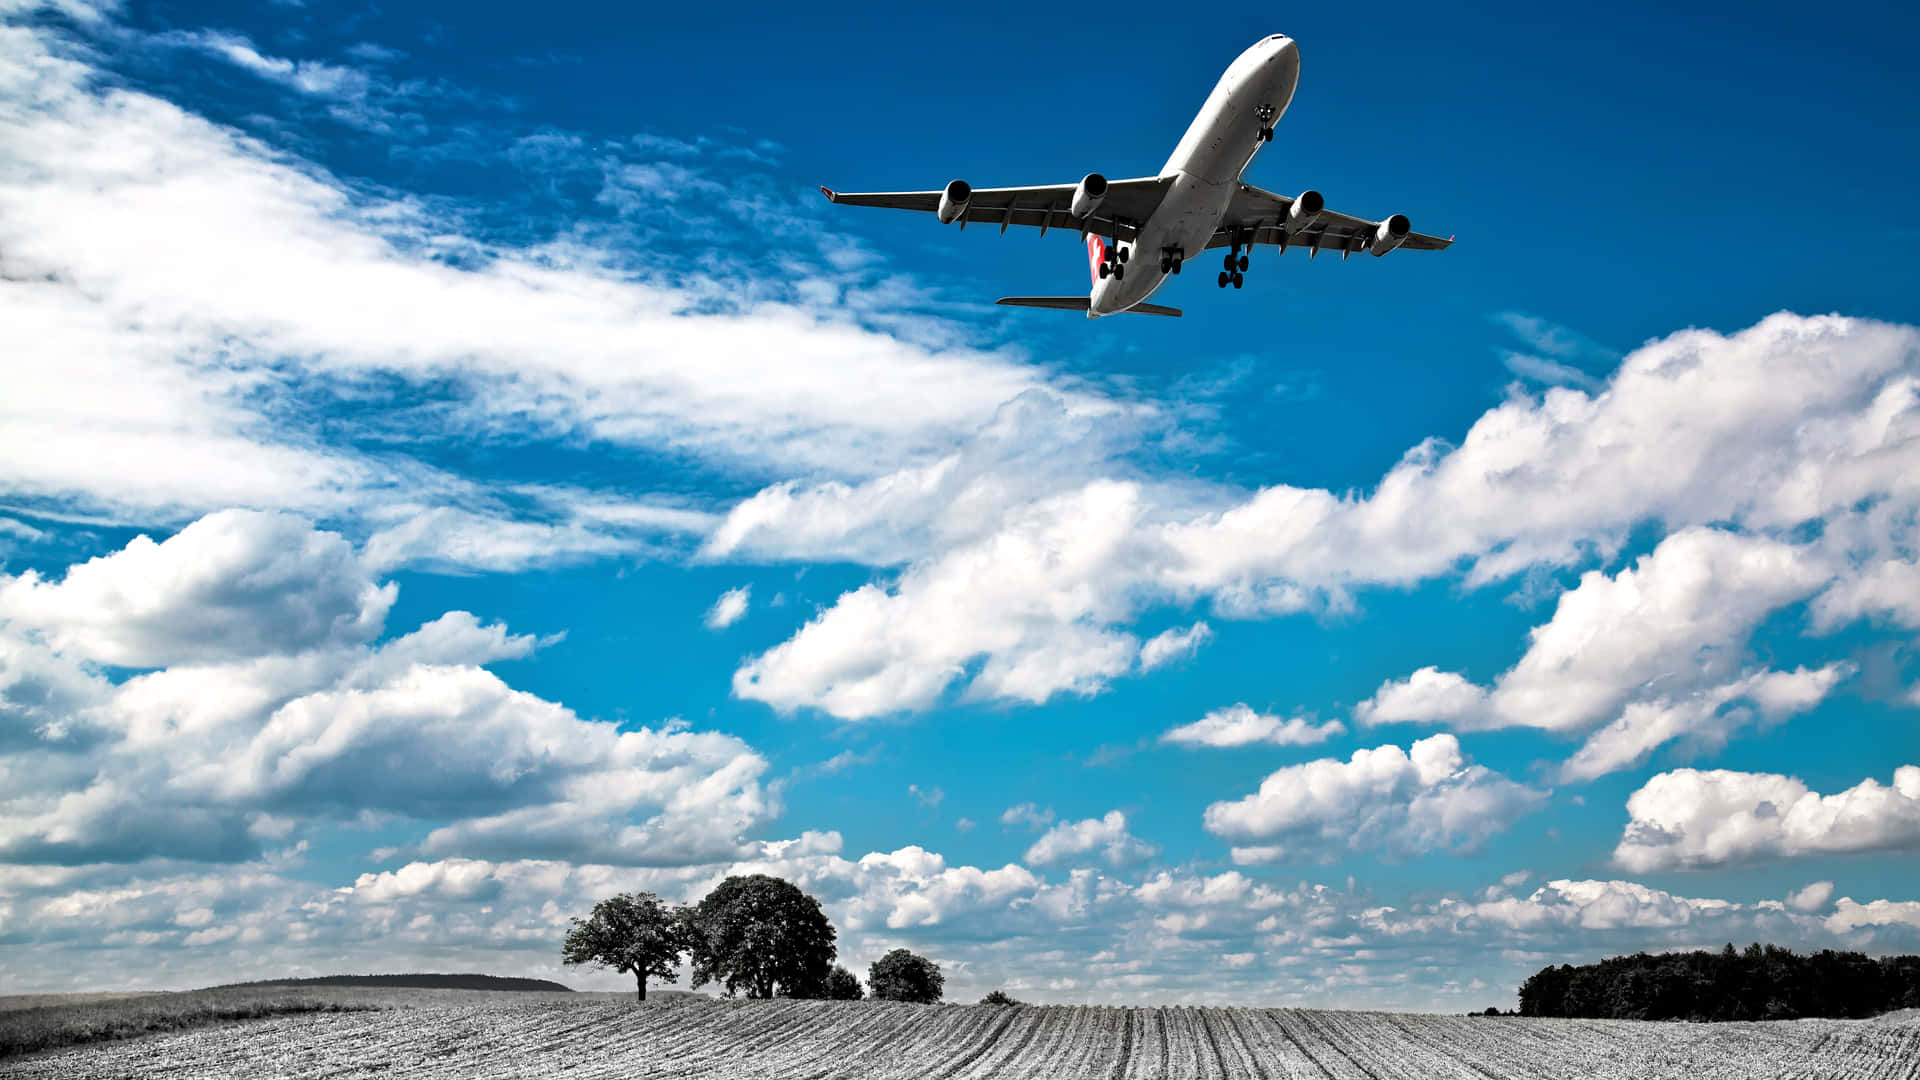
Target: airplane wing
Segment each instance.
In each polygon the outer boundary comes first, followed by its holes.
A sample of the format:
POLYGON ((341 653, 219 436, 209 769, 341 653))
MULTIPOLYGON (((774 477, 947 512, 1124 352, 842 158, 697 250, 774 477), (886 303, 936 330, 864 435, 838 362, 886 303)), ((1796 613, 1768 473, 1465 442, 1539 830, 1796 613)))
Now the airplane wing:
MULTIPOLYGON (((1284 240, 1287 245, 1347 253, 1368 250, 1380 223, 1324 209, 1303 227, 1287 232, 1284 226, 1294 198, 1242 184, 1232 198, 1220 226, 1206 246, 1210 248, 1229 246, 1250 236, 1256 244, 1280 244, 1284 240)), ((1414 250, 1442 250, 1451 245, 1452 239, 1413 232, 1400 243, 1399 248, 1414 250)))
MULTIPOLYGON (((1088 231, 1122 240, 1133 240, 1137 230, 1159 206, 1172 184, 1172 178, 1142 178, 1109 181, 1107 194, 1086 221, 1072 217, 1070 207, 1077 184, 974 189, 963 217, 958 220, 962 227, 968 222, 998 225, 1003 233, 1008 225, 1088 231)), ((821 193, 830 201, 841 204, 936 212, 943 191, 867 193, 841 193, 821 186, 821 193)))

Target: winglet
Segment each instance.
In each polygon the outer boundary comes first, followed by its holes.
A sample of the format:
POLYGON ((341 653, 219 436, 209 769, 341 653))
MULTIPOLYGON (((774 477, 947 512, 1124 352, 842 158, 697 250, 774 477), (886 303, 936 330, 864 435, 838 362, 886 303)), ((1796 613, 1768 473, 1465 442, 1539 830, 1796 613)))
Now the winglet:
POLYGON ((824 186, 820 186, 819 190, 830 202, 837 201, 837 193, 830 189, 824 186))

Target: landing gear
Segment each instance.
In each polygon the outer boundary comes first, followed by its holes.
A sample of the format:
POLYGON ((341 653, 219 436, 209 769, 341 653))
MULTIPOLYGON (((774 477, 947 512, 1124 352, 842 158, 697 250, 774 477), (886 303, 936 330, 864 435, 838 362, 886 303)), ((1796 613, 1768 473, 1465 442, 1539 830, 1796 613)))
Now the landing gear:
POLYGON ((1243 241, 1241 233, 1233 237, 1231 249, 1224 257, 1223 268, 1217 279, 1218 287, 1225 289, 1230 283, 1236 289, 1243 287, 1243 275, 1249 266, 1249 257, 1241 253, 1243 244, 1250 248, 1252 243, 1252 235, 1248 233, 1243 241))
POLYGON ((1178 250, 1168 249, 1161 253, 1159 264, 1160 273, 1164 274, 1179 274, 1182 264, 1182 255, 1178 250))
POLYGON ((1262 104, 1256 108, 1255 114, 1261 125, 1258 131, 1258 139, 1262 142, 1270 142, 1274 134, 1273 123, 1277 115, 1277 110, 1270 104, 1262 104))

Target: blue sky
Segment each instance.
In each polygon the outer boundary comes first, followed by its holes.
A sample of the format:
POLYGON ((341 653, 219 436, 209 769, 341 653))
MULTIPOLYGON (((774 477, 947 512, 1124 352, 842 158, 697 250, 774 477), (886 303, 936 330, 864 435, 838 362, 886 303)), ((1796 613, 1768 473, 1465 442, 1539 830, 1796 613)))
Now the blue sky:
POLYGON ((0 1, 0 337, 6 361, 0 471, 0 974, 22 990, 195 985, 246 975, 423 966, 598 979, 557 965, 565 918, 616 888, 692 899, 730 871, 782 872, 825 899, 855 970, 897 944, 936 956, 960 997, 1005 984, 1027 1000, 1257 1002, 1448 1009, 1499 1004, 1540 964, 1737 939, 1895 951, 1918 949, 1920 508, 1920 315, 1906 190, 1920 160, 1906 14, 1871 8, 1442 12, 1426 7, 1239 14, 1165 26, 1162 8, 1116 8, 1070 33, 984 32, 928 12, 211 4, 49 5, 0 1), (1071 238, 950 230, 914 215, 829 206, 814 191, 1040 183, 1153 173, 1231 58, 1273 31, 1301 42, 1300 90, 1248 181, 1460 239, 1448 252, 1325 260, 1257 253, 1243 291, 1181 278, 1159 295, 1187 318, 1087 320, 990 306, 997 295, 1079 292, 1086 260, 1071 238))

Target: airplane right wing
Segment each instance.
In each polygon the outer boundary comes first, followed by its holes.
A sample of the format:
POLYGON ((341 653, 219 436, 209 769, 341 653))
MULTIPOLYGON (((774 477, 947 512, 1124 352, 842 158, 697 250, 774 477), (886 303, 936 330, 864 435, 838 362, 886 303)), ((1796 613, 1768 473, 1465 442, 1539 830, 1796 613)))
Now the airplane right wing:
MULTIPOLYGON (((973 189, 957 219, 963 228, 969 222, 996 224, 1003 233, 1008 225, 1087 231, 1120 240, 1131 240, 1160 204, 1172 184, 1172 179, 1156 177, 1107 181, 1106 194, 1086 219, 1073 217, 1070 209, 1079 184, 973 189)), ((844 194, 821 186, 821 193, 833 203, 938 213, 945 190, 844 194)))
MULTIPOLYGON (((1222 222, 1206 246, 1212 248, 1244 243, 1302 246, 1312 250, 1340 251, 1344 254, 1371 250, 1381 223, 1323 209, 1301 225, 1288 224, 1295 199, 1242 184, 1234 194, 1222 222)), ((1395 246, 1410 250, 1443 250, 1454 240, 1410 231, 1395 246)))

